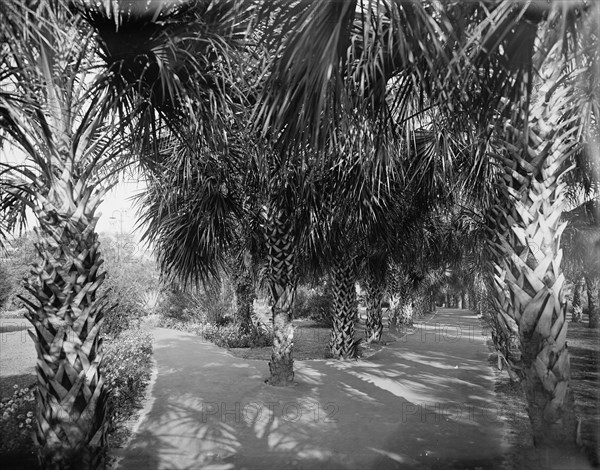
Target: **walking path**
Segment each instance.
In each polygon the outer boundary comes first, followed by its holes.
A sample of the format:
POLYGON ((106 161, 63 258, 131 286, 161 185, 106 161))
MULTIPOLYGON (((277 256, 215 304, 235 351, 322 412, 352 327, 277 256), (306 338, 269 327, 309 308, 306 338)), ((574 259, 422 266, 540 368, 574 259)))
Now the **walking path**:
POLYGON ((138 426, 128 447, 121 452, 120 469, 167 470, 185 469, 308 470, 428 468, 433 469, 501 469, 507 448, 506 428, 497 408, 494 387, 494 371, 487 363, 488 351, 479 320, 469 311, 442 309, 425 324, 416 324, 414 331, 364 361, 295 361, 297 387, 277 388, 262 383, 268 376, 267 362, 240 359, 196 336, 178 331, 158 328, 153 331, 157 375, 138 426))

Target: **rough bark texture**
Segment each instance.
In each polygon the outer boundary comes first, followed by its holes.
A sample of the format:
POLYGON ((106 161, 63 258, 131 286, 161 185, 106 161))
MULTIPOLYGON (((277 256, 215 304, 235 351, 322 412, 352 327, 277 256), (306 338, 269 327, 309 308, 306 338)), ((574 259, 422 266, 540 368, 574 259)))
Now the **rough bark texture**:
POLYGON ((471 296, 469 292, 470 291, 468 291, 464 293, 464 303, 463 307, 468 310, 471 310, 472 308, 471 296))
POLYGON ((104 279, 104 273, 99 273, 101 262, 98 237, 94 230, 97 220, 95 213, 102 196, 87 187, 85 179, 73 180, 66 170, 60 179, 54 182, 48 194, 38 194, 36 212, 39 223, 36 246, 42 261, 33 268, 34 277, 28 281, 26 288, 37 301, 32 303, 23 298, 28 310, 26 317, 34 326, 35 334, 30 333, 37 351, 37 426, 35 438, 40 447, 39 456, 41 467, 45 469, 91 469, 102 468, 105 456, 106 435, 107 427, 105 417, 106 394, 102 373, 102 341, 100 337, 104 305, 97 292, 104 279))
POLYGON ((512 217, 506 214, 506 204, 502 202, 492 209, 490 217, 491 251, 488 258, 493 266, 490 271, 494 274, 488 279, 489 289, 493 296, 491 306, 492 339, 498 354, 499 368, 507 367, 508 373, 512 381, 519 381, 524 378, 521 347, 519 337, 519 327, 516 318, 515 308, 510 295, 506 280, 506 273, 507 265, 505 258, 510 251, 509 247, 515 244, 514 235, 510 230, 512 217))
POLYGON ((386 290, 389 298, 388 317, 388 328, 391 330, 396 330, 397 324, 400 300, 400 288, 398 276, 398 270, 396 266, 390 265, 386 273, 386 290))
POLYGON ((413 313, 415 317, 420 318, 424 317, 426 310, 426 294, 421 288, 413 295, 413 313))
POLYGON ((267 274, 272 302, 273 336, 273 345, 271 359, 269 363, 270 377, 266 382, 272 385, 281 386, 293 384, 294 373, 293 368, 293 338, 294 330, 291 321, 291 313, 297 285, 292 229, 289 219, 283 212, 272 209, 266 216, 266 231, 268 251, 268 270, 267 274))
POLYGON ((598 303, 594 311, 590 313, 589 323, 589 327, 592 328, 599 328, 600 326, 600 284, 597 291, 597 297, 598 303))
POLYGON ((388 327, 391 331, 397 329, 400 309, 400 303, 401 299, 399 294, 395 294, 390 297, 390 306, 388 310, 388 327))
POLYGON ((581 322, 582 318, 582 314, 581 291, 582 286, 579 278, 574 283, 574 287, 572 307, 572 322, 577 323, 581 322))
POLYGON ((365 280, 366 298, 366 323, 365 340, 367 343, 376 342, 380 342, 383 330, 382 313, 382 306, 385 290, 382 282, 379 282, 373 274, 369 274, 365 280))
POLYGON ((251 276, 243 271, 238 273, 234 274, 235 291, 236 299, 236 320, 239 324, 240 330, 244 332, 250 332, 255 328, 252 320, 253 314, 253 303, 256 297, 253 280, 251 276))
POLYGON ((413 318, 414 314, 413 303, 411 299, 408 295, 404 295, 400 303, 400 311, 398 319, 398 322, 403 325, 409 326, 413 326, 413 318))
POLYGON ((339 359, 353 358, 357 356, 357 349, 359 341, 355 341, 355 320, 357 313, 357 300, 355 283, 356 279, 354 262, 352 261, 345 263, 338 263, 332 270, 333 318, 333 323, 329 345, 332 358, 339 359))
POLYGON ((522 355, 524 383, 535 446, 547 447, 575 446, 577 425, 574 413, 572 392, 569 385, 570 373, 566 336, 567 331, 566 304, 563 294, 564 276, 561 269, 562 252, 559 239, 566 225, 559 221, 565 204, 563 191, 566 185, 561 180, 574 136, 569 121, 562 117, 570 115, 565 108, 567 88, 556 83, 557 76, 548 71, 542 81, 538 96, 539 100, 530 105, 528 133, 524 134, 521 129, 509 128, 516 138, 514 147, 508 147, 510 158, 505 161, 507 188, 507 210, 502 214, 507 224, 506 230, 500 232, 499 248, 503 255, 497 274, 498 278, 505 276, 501 285, 507 298, 502 315, 511 328, 517 325, 522 355))

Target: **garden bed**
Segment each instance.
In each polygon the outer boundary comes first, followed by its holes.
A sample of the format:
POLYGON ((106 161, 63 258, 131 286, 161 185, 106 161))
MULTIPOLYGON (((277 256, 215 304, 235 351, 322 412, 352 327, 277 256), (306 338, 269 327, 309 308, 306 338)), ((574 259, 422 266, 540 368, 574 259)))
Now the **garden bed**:
MULTIPOLYGON (((293 357, 298 360, 310 360, 327 359, 331 357, 329 351, 329 340, 331 332, 330 328, 324 327, 312 320, 304 319, 300 319, 292 321, 295 327, 293 357)), ((392 342, 397 341, 402 334, 402 330, 396 333, 391 333, 386 325, 383 331, 382 340, 378 343, 366 344, 361 341, 359 353, 361 357, 366 358, 374 354, 386 345, 392 342)), ((264 347, 260 348, 228 348, 237 357, 248 359, 264 360, 268 361, 271 357, 271 347, 264 347)), ((356 340, 365 338, 365 328, 364 321, 360 320, 356 325, 355 336, 356 340)))
MULTIPOLYGON (((27 336, 27 340, 6 342, 1 345, 2 351, 16 358, 9 371, 0 370, 0 459, 4 468, 33 470, 38 467, 32 435, 35 424, 35 398, 36 376, 33 370, 35 359, 34 346, 27 336), (16 370, 30 370, 31 373, 12 373, 16 370)), ((105 344, 105 369, 107 384, 111 391, 109 400, 112 425, 108 435, 108 448, 119 448, 125 444, 129 435, 128 422, 141 405, 141 399, 150 377, 151 361, 151 338, 145 329, 125 330, 117 339, 105 344)))

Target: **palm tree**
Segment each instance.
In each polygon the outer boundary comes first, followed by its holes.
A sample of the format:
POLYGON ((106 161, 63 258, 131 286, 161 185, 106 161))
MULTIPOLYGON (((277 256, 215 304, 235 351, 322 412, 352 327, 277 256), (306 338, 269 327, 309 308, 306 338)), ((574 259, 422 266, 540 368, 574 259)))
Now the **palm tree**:
POLYGON ((387 272, 387 258, 371 257, 365 263, 363 279, 365 291, 366 314, 365 333, 365 343, 380 342, 383 331, 382 306, 385 296, 387 272))
POLYGON ((267 383, 278 386, 292 384, 294 378, 292 353, 294 329, 291 320, 291 314, 296 292, 298 278, 297 267, 297 247, 294 230, 293 220, 290 213, 278 207, 279 205, 272 204, 264 213, 265 229, 268 262, 267 269, 267 277, 272 304, 273 338, 273 345, 271 359, 269 363, 270 377, 267 383))
MULTIPOLYGON (((39 303, 29 303, 29 317, 35 327, 38 356, 38 439, 42 464, 46 468, 95 468, 102 465, 106 429, 100 331, 104 307, 96 293, 104 277, 100 270, 101 259, 95 230, 96 211, 110 183, 106 178, 113 169, 106 164, 119 156, 117 169, 124 164, 124 127, 130 124, 147 157, 149 144, 155 144, 162 131, 161 119, 174 130, 184 122, 195 130, 194 136, 219 141, 220 112, 234 92, 221 90, 218 75, 226 68, 219 60, 222 52, 240 37, 235 5, 222 3, 218 9, 197 1, 194 5, 148 4, 142 9, 132 8, 130 2, 68 2, 56 1, 39 3, 23 1, 9 2, 1 5, 3 52, 1 65, 0 124, 3 131, 28 156, 24 165, 9 165, 3 172, 2 210, 7 210, 16 201, 24 201, 32 206, 39 222, 37 247, 43 260, 35 269, 36 279, 28 287, 39 303), (204 35, 184 30, 191 24, 198 27, 204 35), (178 30, 186 38, 178 42, 173 36, 178 30), (191 120, 186 114, 193 102, 194 113, 191 120), (103 64, 93 63, 98 56, 104 60, 103 64)), ((129 145, 127 155, 136 154, 135 148, 129 145)))
POLYGON ((350 259, 340 260, 332 267, 331 272, 333 303, 333 322, 329 345, 330 353, 334 359, 344 359, 357 357, 359 340, 355 340, 355 325, 357 317, 357 299, 356 286, 357 276, 356 271, 357 267, 355 258, 350 257, 350 259))
POLYGON ((98 237, 95 231, 98 207, 110 184, 111 161, 123 153, 125 145, 121 126, 110 111, 112 107, 111 97, 96 85, 99 75, 94 69, 94 49, 90 34, 77 16, 73 16, 60 2, 43 2, 29 6, 29 2, 11 2, 0 5, 2 35, 10 40, 4 42, 1 68, 2 90, 11 90, 0 97, 0 122, 7 139, 24 153, 25 161, 4 164, 1 199, 2 209, 6 210, 17 200, 31 207, 38 222, 36 247, 41 261, 33 267, 33 279, 29 280, 26 288, 36 301, 24 300, 28 310, 26 316, 36 331, 32 336, 37 352, 37 419, 36 440, 39 446, 39 458, 43 468, 99 468, 103 463, 106 440, 106 393, 102 371, 102 342, 100 335, 105 305, 97 290, 104 280, 98 237))
MULTIPOLYGON (((553 31, 540 28, 542 48, 536 52, 537 69, 541 78, 532 80, 532 56, 523 58, 517 63, 509 61, 517 77, 512 122, 521 128, 517 131, 509 125, 509 133, 503 136, 504 193, 493 217, 505 226, 495 232, 497 253, 504 261, 497 262, 498 290, 505 302, 501 307, 505 321, 519 340, 522 354, 522 375, 529 406, 529 413, 536 445, 575 445, 576 424, 573 412, 573 399, 569 384, 569 362, 566 344, 566 306, 562 292, 564 277, 561 271, 560 236, 565 227, 559 220, 565 206, 565 172, 580 150, 581 140, 589 137, 585 116, 581 111, 581 98, 578 89, 594 59, 587 55, 582 66, 587 72, 572 72, 572 62, 560 56, 567 50, 567 38, 557 37, 553 31)), ((528 23, 529 46, 533 49, 536 32, 528 23)), ((588 18, 582 14, 580 28, 588 18)), ((555 12, 554 21, 560 13, 555 12)))
POLYGON ((575 277, 574 286, 577 297, 573 299, 574 312, 573 317, 575 322, 575 308, 581 314, 581 280, 585 284, 588 301, 589 328, 597 328, 600 324, 600 307, 594 304, 594 290, 600 278, 600 272, 598 268, 600 264, 599 237, 600 239, 598 204, 597 200, 592 199, 564 214, 564 218, 569 224, 565 231, 565 257, 568 271, 575 277))
MULTIPOLYGON (((349 115, 341 112, 351 100, 342 85, 349 76, 366 92, 367 102, 384 116, 390 111, 383 98, 387 87, 364 87, 380 80, 386 85, 394 75, 408 74, 414 83, 430 82, 430 101, 439 106, 438 96, 464 114, 456 116, 470 122, 461 136, 468 138, 475 127, 478 143, 473 146, 477 158, 472 168, 478 174, 485 162, 496 162, 506 183, 498 198, 495 217, 502 226, 495 225, 498 294, 505 293, 500 306, 504 320, 520 341, 532 423, 536 444, 571 444, 575 435, 569 379, 560 265, 560 214, 563 208, 563 183, 559 182, 567 159, 572 158, 581 138, 593 138, 589 130, 597 121, 594 87, 596 34, 584 34, 588 23, 593 22, 596 5, 557 1, 542 5, 538 2, 518 4, 506 1, 491 5, 486 2, 447 6, 451 9, 464 9, 465 15, 447 15, 448 11, 428 3, 375 2, 310 3, 296 24, 298 28, 290 34, 282 60, 274 67, 273 82, 259 110, 280 140, 302 146, 306 141, 322 149, 329 148, 331 128, 349 130, 349 115), (570 44, 578 42, 586 53, 580 68, 574 68, 568 59, 562 66, 555 45, 561 38, 550 26, 557 20, 561 20, 570 42, 562 41, 563 51, 569 56, 570 44), (563 76, 549 74, 552 66, 537 67, 554 89, 533 80, 533 59, 541 66, 545 56, 554 61, 563 76), (488 154, 491 135, 501 139, 494 159, 488 154), (508 133, 493 124, 505 118, 513 120, 508 133), (441 69, 449 86, 439 86, 441 69), (363 27, 361 36, 352 36, 357 24, 363 27), (539 34, 543 49, 533 48, 539 34), (558 111, 563 109, 565 120, 558 119, 558 111), (417 49, 424 58, 415 61, 417 49), (532 243, 541 248, 532 254, 532 243), (337 97, 332 101, 325 98, 329 95, 337 97), (415 46, 417 37, 423 45, 415 46), (346 54, 350 46, 354 54, 346 54)), ((393 101, 397 109, 408 111, 407 102, 400 99, 393 101)))
POLYGON ((254 315, 254 309, 253 304, 256 297, 256 283, 255 262, 252 255, 249 251, 240 250, 236 250, 236 253, 232 253, 229 258, 227 264, 227 271, 234 285, 234 290, 236 298, 236 320, 240 330, 245 333, 250 333, 257 334, 256 326, 253 321, 254 315))
POLYGON ((583 313, 582 314, 581 292, 582 288, 581 279, 576 279, 574 283, 574 287, 572 305, 572 322, 577 323, 581 322, 583 313))

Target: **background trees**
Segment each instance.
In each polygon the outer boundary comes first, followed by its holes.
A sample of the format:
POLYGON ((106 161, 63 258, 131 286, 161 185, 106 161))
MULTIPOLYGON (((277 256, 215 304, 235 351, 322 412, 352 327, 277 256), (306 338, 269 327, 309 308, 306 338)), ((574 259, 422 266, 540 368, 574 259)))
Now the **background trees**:
MULTIPOLYGON (((95 292, 102 282, 98 239, 94 232, 97 207, 108 185, 114 159, 127 141, 136 143, 133 150, 154 177, 145 205, 151 224, 146 236, 156 242, 163 272, 193 284, 216 275, 240 239, 239 253, 264 256, 275 333, 270 383, 283 385, 293 381, 291 312, 300 267, 332 272, 336 314, 330 348, 336 357, 354 356, 355 278, 363 265, 369 293, 368 340, 381 336, 379 306, 384 268, 394 259, 411 279, 411 295, 421 303, 428 274, 448 272, 454 246, 443 238, 450 223, 438 214, 437 227, 414 214, 447 210, 465 202, 450 192, 468 187, 475 214, 487 218, 487 284, 495 297, 495 322, 507 342, 518 343, 518 359, 505 356, 525 383, 536 442, 549 445, 573 444, 576 435, 570 401, 561 240, 568 187, 579 187, 590 196, 598 184, 589 178, 598 149, 598 82, 597 5, 563 2, 541 3, 487 2, 452 3, 385 1, 284 3, 256 7, 250 2, 151 2, 143 7, 126 2, 71 2, 69 10, 60 2, 10 2, 1 7, 3 54, 0 65, 0 127, 28 157, 23 165, 8 165, 3 175, 0 211, 13 217, 25 203, 33 207, 40 222, 38 248, 43 261, 36 269, 37 281, 28 286, 38 302, 29 304, 31 321, 36 326, 40 358, 40 424, 37 437, 46 444, 42 459, 60 458, 86 460, 88 467, 101 458, 103 397, 98 333, 103 312, 95 292), (447 256, 436 262, 430 254, 438 249, 447 256), (63 416, 55 402, 63 402, 71 410, 63 416)), ((574 240, 573 245, 587 251, 596 246, 574 240)), ((597 288, 588 281, 588 296, 597 288)))

